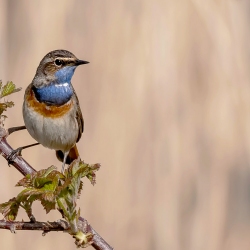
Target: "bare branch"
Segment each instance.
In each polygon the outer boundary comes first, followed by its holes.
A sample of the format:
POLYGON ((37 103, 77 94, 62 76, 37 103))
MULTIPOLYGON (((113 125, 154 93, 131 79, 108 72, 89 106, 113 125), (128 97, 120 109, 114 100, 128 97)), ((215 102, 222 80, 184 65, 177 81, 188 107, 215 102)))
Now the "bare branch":
POLYGON ((56 231, 67 231, 69 228, 69 226, 67 222, 66 221, 54 222, 37 222, 39 221, 33 222, 25 222, 11 221, 0 220, 0 229, 7 229, 11 231, 13 233, 15 233, 16 230, 40 230, 45 232, 56 231), (64 224, 64 225, 62 224, 63 222, 64 224))

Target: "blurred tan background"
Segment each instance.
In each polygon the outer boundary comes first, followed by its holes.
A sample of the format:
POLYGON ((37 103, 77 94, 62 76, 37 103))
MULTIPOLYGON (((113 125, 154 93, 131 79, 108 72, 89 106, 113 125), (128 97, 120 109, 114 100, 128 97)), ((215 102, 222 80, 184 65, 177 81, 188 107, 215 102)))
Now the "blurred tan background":
MULTIPOLYGON (((159 0, 115 0, 90 1, 62 0, 52 1, 44 0, 28 1, 0 0, 0 78, 5 82, 10 79, 18 86, 23 87, 23 91, 10 97, 17 105, 8 113, 7 127, 23 125, 21 106, 25 87, 31 82, 40 61, 45 54, 54 49, 67 49, 80 58, 92 63, 78 68, 73 78, 73 83, 78 94, 85 122, 85 132, 78 145, 82 158, 89 163, 101 162, 102 167, 97 176, 97 183, 93 188, 86 179, 80 205, 82 214, 91 224, 115 249, 148 250, 152 249, 181 250, 242 250, 250 248, 250 41, 249 34, 250 2, 246 0, 193 0, 181 1, 159 0)), ((11 250, 75 249, 72 239, 67 234, 51 233, 42 238, 41 232, 19 232, 15 235, 3 230, 0 234, 1 248, 11 250)), ((0 159, 2 170, 0 180, 0 202, 4 202, 16 195, 20 190, 13 185, 22 177, 13 167, 9 168, 4 160, 0 159)), ((53 151, 38 146, 23 152, 24 158, 37 169, 44 168, 54 164, 60 168, 53 151)), ((8 140, 14 148, 34 142, 25 130, 10 136, 8 140)), ((56 210, 47 216, 37 202, 34 213, 38 220, 56 220, 61 217, 56 210)), ((27 220, 27 216, 22 212, 18 219, 27 220)))

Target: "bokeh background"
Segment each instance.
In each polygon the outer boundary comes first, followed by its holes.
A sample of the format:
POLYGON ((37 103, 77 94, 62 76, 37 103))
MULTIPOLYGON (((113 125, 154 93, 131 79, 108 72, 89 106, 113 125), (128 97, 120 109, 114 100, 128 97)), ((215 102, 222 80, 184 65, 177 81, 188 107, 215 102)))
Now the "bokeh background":
MULTIPOLYGON (((73 78, 73 84, 78 94, 85 122, 85 131, 78 145, 82 158, 89 163, 101 162, 102 167, 97 176, 97 183, 93 188, 86 179, 80 203, 81 213, 91 224, 115 249, 148 250, 155 249, 184 250, 242 250, 250 248, 250 43, 249 34, 250 2, 246 0, 188 0, 184 1, 156 0, 101 0, 96 1, 78 0, 42 0, 30 1, 0 0, 0 78, 5 82, 10 79, 24 90, 8 98, 17 104, 8 113, 7 127, 23 125, 21 107, 25 88, 32 80, 39 62, 45 54, 54 49, 67 49, 79 57, 92 63, 78 68, 73 78)), ((15 235, 3 229, 0 234, 1 248, 11 250, 75 249, 73 241, 69 235, 60 233, 50 233, 44 237, 38 232, 19 232, 15 235)), ((14 186, 21 176, 13 167, 9 168, 5 160, 0 159, 1 170, 0 183, 0 203, 16 195, 20 190, 14 186)), ((23 151, 23 156, 34 168, 39 169, 54 165, 61 167, 52 151, 41 146, 23 151)), ((34 142, 25 130, 10 136, 8 140, 14 148, 34 142)), ((46 215, 37 201, 34 211, 36 218, 43 221, 60 219, 57 211, 46 215)), ((22 212, 17 219, 27 220, 27 216, 22 212)))

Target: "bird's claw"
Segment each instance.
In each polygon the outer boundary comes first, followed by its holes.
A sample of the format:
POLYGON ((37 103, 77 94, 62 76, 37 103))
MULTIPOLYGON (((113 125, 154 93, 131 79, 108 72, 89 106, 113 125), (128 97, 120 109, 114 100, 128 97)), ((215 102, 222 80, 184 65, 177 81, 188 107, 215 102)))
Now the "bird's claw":
POLYGON ((7 159, 8 165, 12 164, 17 156, 21 156, 21 153, 23 148, 21 147, 18 148, 14 150, 12 150, 12 151, 7 157, 7 159))

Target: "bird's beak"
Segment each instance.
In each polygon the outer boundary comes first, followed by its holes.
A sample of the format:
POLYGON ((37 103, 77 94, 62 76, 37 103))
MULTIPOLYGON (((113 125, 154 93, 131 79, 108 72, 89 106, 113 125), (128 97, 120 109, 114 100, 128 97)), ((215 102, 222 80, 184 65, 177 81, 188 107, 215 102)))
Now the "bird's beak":
POLYGON ((87 64, 90 62, 86 61, 77 59, 75 62, 75 65, 78 66, 83 64, 87 64))

